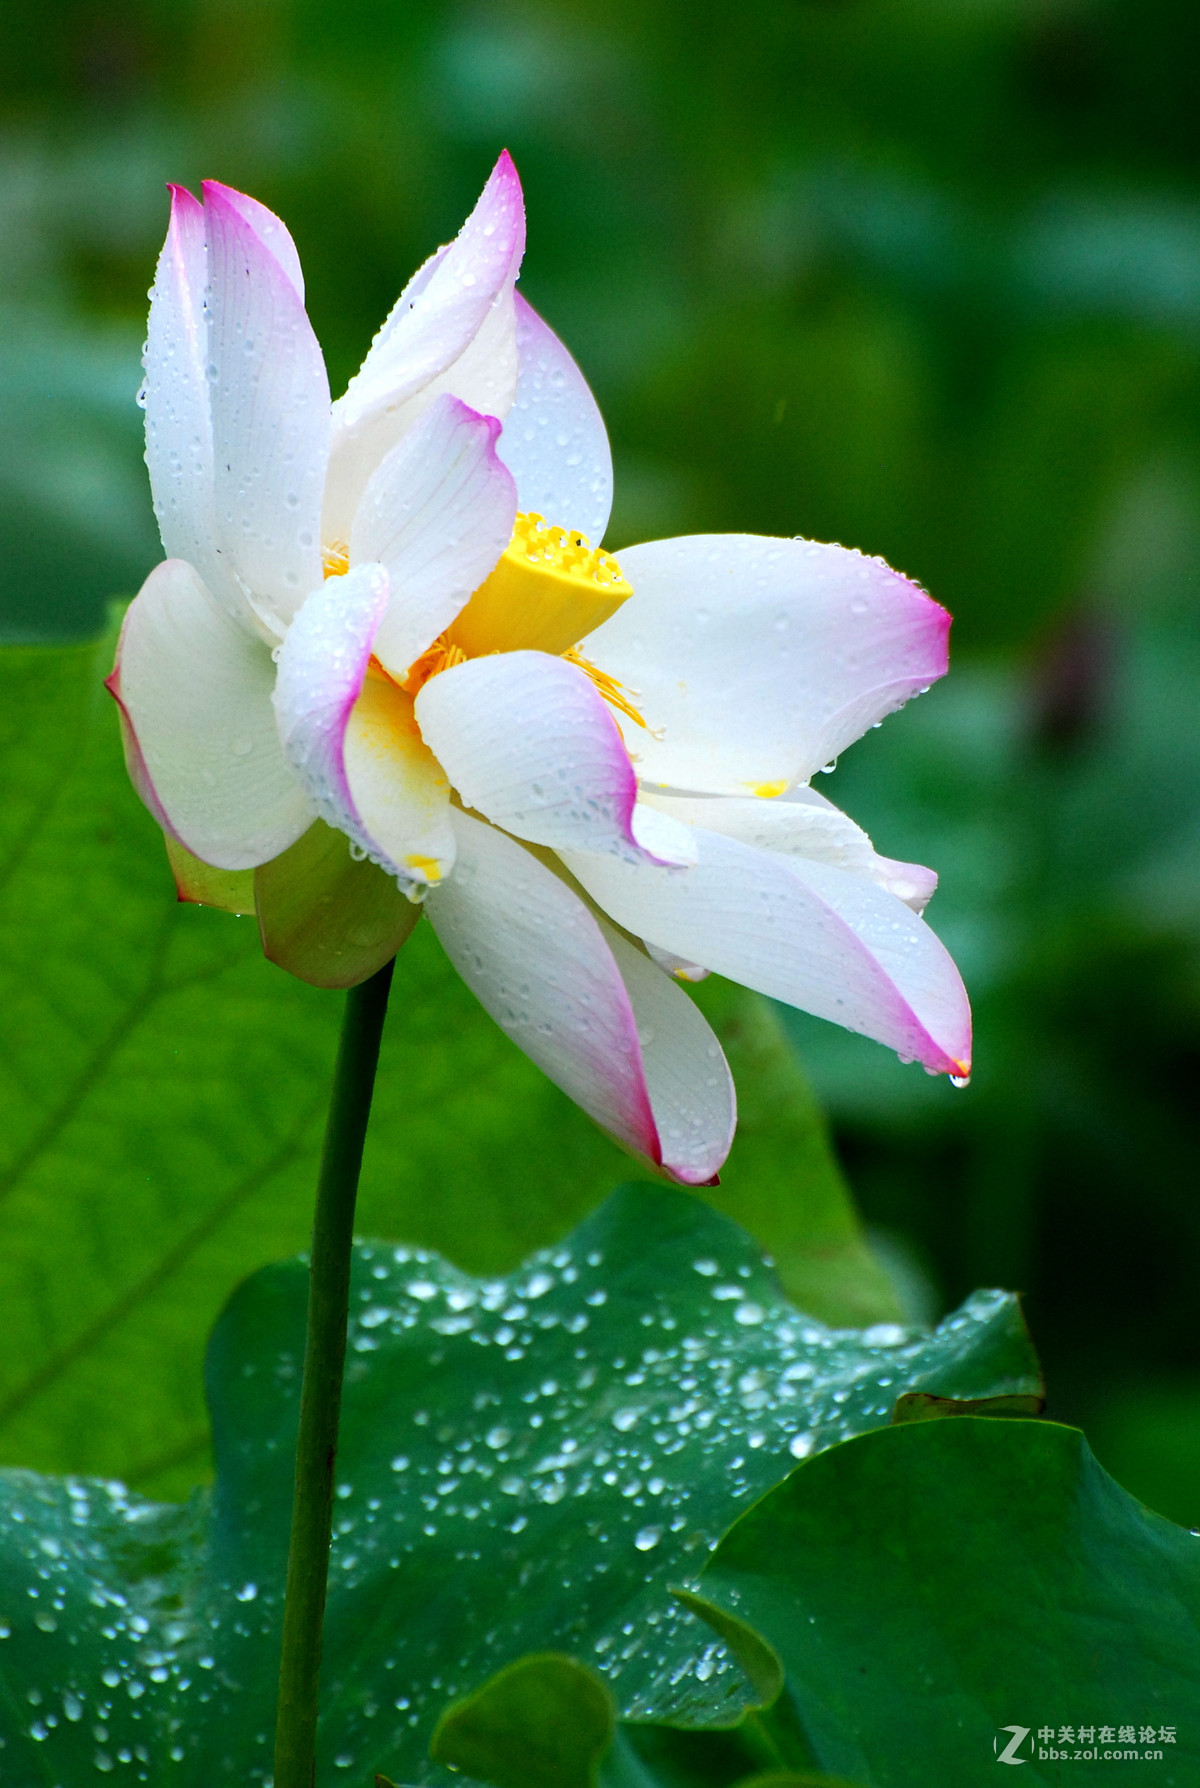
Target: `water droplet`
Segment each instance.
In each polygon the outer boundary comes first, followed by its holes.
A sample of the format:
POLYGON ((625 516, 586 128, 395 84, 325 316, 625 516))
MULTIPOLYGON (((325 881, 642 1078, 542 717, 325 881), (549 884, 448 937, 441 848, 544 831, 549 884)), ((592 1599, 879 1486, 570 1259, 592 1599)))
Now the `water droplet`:
POLYGON ((642 1552, 647 1552, 655 1548, 661 1539, 664 1531, 661 1525, 643 1527, 636 1535, 634 1541, 635 1548, 642 1552))

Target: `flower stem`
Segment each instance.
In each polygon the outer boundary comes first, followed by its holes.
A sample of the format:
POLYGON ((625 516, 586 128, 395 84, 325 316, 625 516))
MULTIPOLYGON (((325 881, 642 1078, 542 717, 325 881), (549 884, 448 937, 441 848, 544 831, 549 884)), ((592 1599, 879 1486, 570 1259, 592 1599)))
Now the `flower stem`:
POLYGON ((283 1624, 274 1761, 274 1788, 313 1788, 323 1616, 326 1596, 337 1436, 345 1358, 355 1203, 384 1020, 394 963, 390 962, 347 994, 319 1175, 310 1262, 306 1344, 283 1624))

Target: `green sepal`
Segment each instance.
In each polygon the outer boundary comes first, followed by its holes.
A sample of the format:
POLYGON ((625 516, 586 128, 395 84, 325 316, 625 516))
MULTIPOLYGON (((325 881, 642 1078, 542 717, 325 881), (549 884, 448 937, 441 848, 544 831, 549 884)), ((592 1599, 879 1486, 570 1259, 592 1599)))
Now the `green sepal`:
POLYGON ((601 1760, 612 1743, 616 1712, 610 1692, 595 1674, 565 1655, 553 1652, 525 1656, 497 1673, 472 1694, 451 1705, 440 1718, 429 1747, 434 1760, 502 1788, 594 1788, 601 1760))
POLYGON ((164 834, 165 847, 180 902, 214 907, 238 916, 254 914, 255 910, 255 870, 224 870, 205 863, 168 834, 164 834))
POLYGON ((311 985, 330 989, 348 988, 366 979, 396 955, 417 924, 421 909, 402 894, 395 880, 374 863, 353 857, 346 836, 318 819, 287 851, 254 871, 254 898, 264 953, 274 963, 311 985))

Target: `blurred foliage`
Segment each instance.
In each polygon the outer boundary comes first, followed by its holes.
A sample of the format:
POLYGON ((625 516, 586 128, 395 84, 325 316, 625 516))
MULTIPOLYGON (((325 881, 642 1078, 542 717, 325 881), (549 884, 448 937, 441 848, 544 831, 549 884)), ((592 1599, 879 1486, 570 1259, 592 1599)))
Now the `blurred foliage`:
POLYGON ((1200 1526, 1200 1334, 1191 1316, 1200 1258, 1194 1107, 1200 985, 1196 572, 1200 535, 1200 111, 1195 92, 1200 13, 1185 0, 698 0, 345 0, 337 9, 308 0, 58 0, 52 24, 35 0, 8 0, 0 20, 0 625, 9 639, 79 636, 157 557, 133 399, 147 288, 165 217, 163 182, 215 176, 249 189, 284 214, 297 236, 335 388, 349 375, 410 269, 458 226, 502 142, 516 154, 532 224, 523 288, 577 351, 611 422, 619 484, 609 545, 685 529, 734 528, 845 539, 917 574, 958 617, 952 681, 857 748, 827 786, 891 853, 931 861, 943 874, 933 920, 960 956, 979 1008, 977 1083, 958 1094, 827 1028, 796 1020, 792 1031, 829 1107, 867 1215, 914 1308, 942 1308, 979 1280, 1023 1285, 1049 1373, 1052 1410, 1090 1421, 1102 1456, 1157 1507, 1200 1526))

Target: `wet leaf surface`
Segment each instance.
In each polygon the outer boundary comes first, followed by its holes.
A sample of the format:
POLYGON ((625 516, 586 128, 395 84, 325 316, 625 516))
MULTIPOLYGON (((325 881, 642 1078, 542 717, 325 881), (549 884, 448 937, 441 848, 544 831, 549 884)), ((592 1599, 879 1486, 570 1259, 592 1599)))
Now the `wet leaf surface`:
MULTIPOLYGON (((950 1396, 993 1396, 1034 1390, 1037 1372, 1015 1299, 983 1292, 931 1334, 883 1324, 865 1331, 832 1331, 795 1312, 746 1233, 673 1188, 626 1186, 564 1242, 506 1278, 478 1280, 421 1251, 387 1245, 357 1246, 327 1632, 321 1781, 384 1774, 397 1781, 430 1780, 429 1739, 443 1708, 528 1651, 564 1651, 596 1669, 626 1718, 703 1727, 734 1724, 755 1693, 723 1645, 670 1592, 695 1577, 728 1525, 807 1456, 888 1420, 897 1394, 915 1388, 950 1396)), ((215 1493, 184 1508, 148 1503, 112 1484, 5 1474, 0 1699, 6 1788, 93 1781, 96 1771, 143 1783, 259 1782, 267 1775, 307 1274, 297 1260, 258 1272, 235 1295, 212 1336, 207 1367, 218 1471, 215 1493)))

